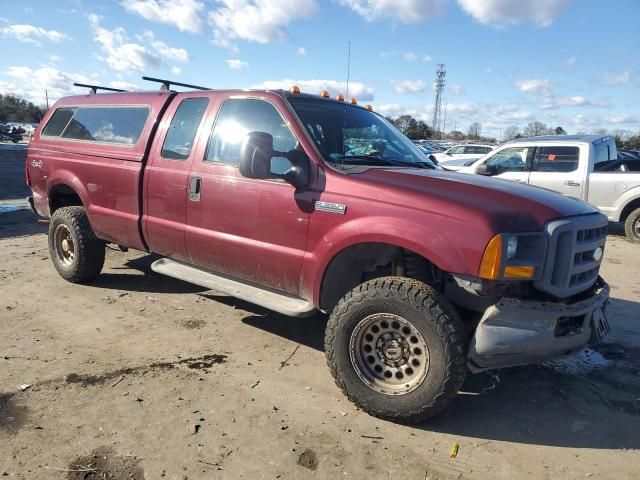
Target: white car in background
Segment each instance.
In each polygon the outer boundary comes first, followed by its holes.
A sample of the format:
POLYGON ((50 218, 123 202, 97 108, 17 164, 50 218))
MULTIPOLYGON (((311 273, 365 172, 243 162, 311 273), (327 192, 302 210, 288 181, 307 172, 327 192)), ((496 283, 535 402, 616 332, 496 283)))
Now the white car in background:
POLYGON ((468 144, 463 145, 456 145, 440 153, 433 154, 429 157, 433 157, 442 167, 447 167, 448 163, 453 161, 452 165, 456 165, 463 164, 470 160, 479 158, 491 152, 494 147, 488 145, 468 144))

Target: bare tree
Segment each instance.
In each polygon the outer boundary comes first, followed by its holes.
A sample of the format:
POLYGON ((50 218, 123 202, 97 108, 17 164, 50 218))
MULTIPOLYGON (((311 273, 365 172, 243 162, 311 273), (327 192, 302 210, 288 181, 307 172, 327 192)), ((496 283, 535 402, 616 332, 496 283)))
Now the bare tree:
POLYGON ((482 127, 480 123, 478 122, 473 122, 469 127, 468 132, 468 136, 473 139, 479 139, 481 134, 482 127))
POLYGON ((502 140, 507 141, 511 140, 518 137, 520 135, 520 131, 519 127, 515 126, 509 126, 504 131, 502 140))
POLYGON ((538 121, 533 121, 535 122, 531 122, 524 128, 523 135, 527 137, 531 136, 535 136, 548 134, 551 132, 547 125, 543 123, 538 121))

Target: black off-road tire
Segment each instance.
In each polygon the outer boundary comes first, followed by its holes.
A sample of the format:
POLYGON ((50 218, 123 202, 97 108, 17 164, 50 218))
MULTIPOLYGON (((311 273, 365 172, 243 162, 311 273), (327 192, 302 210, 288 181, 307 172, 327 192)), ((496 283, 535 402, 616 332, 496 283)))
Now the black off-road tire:
POLYGON ((62 278, 72 283, 84 283, 95 279, 100 273, 103 267, 105 258, 105 242, 96 237, 89 222, 85 209, 80 206, 61 207, 53 213, 49 226, 48 244, 50 256, 55 268, 62 278), (61 225, 67 228, 74 247, 74 256, 72 261, 65 263, 57 250, 55 235, 56 229, 61 225))
POLYGON ((369 281, 358 286, 344 296, 331 313, 325 332, 325 350, 328 365, 337 385, 349 399, 369 414, 383 419, 406 424, 419 424, 442 411, 456 395, 464 380, 467 370, 465 358, 467 345, 462 321, 452 305, 441 295, 429 286, 416 280, 399 277, 385 277, 369 281), (429 349, 429 366, 425 377, 413 391, 398 395, 385 394, 375 390, 362 380, 353 365, 350 355, 350 339, 356 327, 364 318, 377 313, 396 315, 404 319, 420 332, 429 349))
POLYGON ((625 222, 625 233, 628 239, 636 243, 640 243, 640 208, 637 208, 629 214, 625 222))

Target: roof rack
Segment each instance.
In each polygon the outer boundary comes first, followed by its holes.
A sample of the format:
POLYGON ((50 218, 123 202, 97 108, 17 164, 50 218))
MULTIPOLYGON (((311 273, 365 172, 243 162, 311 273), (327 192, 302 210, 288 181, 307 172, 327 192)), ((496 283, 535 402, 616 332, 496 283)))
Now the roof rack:
POLYGON ((84 87, 88 88, 91 90, 91 94, 96 94, 97 90, 101 90, 117 92, 126 92, 126 90, 100 86, 80 83, 74 83, 73 86, 84 87))
POLYGON ((212 90, 211 88, 182 83, 164 79, 160 79, 151 77, 143 76, 142 79, 153 82, 161 83, 161 90, 165 91, 169 91, 172 85, 177 86, 195 89, 202 90, 212 90))

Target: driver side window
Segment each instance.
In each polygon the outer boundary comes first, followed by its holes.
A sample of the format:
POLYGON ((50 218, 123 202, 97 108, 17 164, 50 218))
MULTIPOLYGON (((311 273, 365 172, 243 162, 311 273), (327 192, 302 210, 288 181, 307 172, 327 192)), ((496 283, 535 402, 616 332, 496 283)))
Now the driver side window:
MULTIPOLYGON (((227 99, 221 107, 212 132, 205 157, 205 162, 218 162, 238 166, 240 158, 240 150, 242 142, 248 133, 254 131, 269 133, 273 136, 275 150, 285 152, 295 149, 297 145, 297 141, 283 118, 273 105, 267 101, 256 99, 236 99, 227 99)), ((286 158, 273 157, 271 172, 277 174, 285 173, 292 165, 286 158)))
POLYGON ((526 162, 529 149, 525 147, 514 147, 505 149, 491 156, 485 163, 494 176, 507 172, 520 172, 525 170, 526 162))

